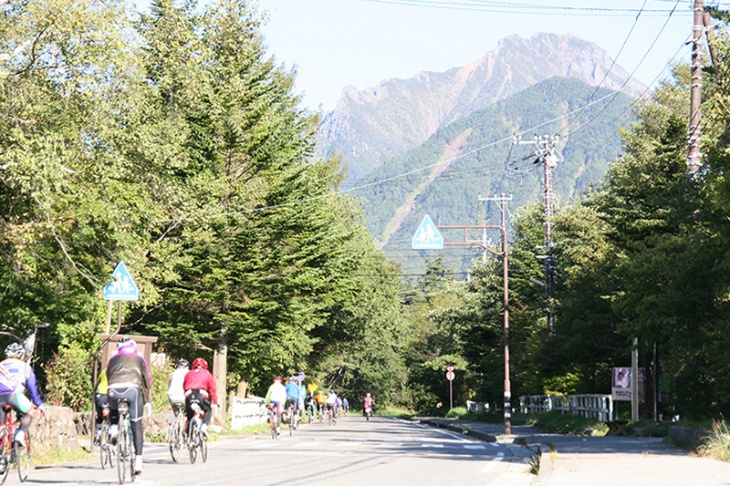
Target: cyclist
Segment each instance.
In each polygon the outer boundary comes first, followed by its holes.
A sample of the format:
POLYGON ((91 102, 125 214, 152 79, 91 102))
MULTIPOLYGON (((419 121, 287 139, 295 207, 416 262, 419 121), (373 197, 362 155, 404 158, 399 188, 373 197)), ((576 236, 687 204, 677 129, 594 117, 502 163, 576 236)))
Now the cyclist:
POLYGON ((208 437, 207 429, 211 419, 211 408, 215 409, 213 413, 217 412, 218 400, 217 391, 215 381, 212 375, 208 370, 208 364, 205 359, 198 357, 192 362, 192 368, 185 376, 183 386, 185 393, 185 399, 186 415, 187 419, 186 428, 195 413, 191 407, 192 400, 197 399, 204 413, 201 431, 204 437, 208 437))
MULTIPOLYGON (((285 387, 287 396, 284 407, 287 409, 293 404, 294 406, 294 413, 300 414, 302 399, 302 388, 297 378, 295 377, 290 377, 285 387)), ((290 420, 293 420, 293 417, 290 417, 290 420)))
POLYGON ((24 444, 32 421, 32 416, 28 413, 33 405, 40 410, 42 419, 45 409, 45 405, 42 400, 38 389, 36 377, 32 367, 26 362, 27 354, 26 348, 18 343, 12 343, 5 348, 6 359, 0 362, 0 423, 4 423, 7 415, 1 405, 9 404, 20 418, 20 429, 16 431, 14 439, 24 444), (32 403, 24 393, 25 388, 30 392, 32 403))
POLYGON ((332 410, 333 417, 337 418, 338 412, 338 397, 335 390, 331 389, 326 397, 326 401, 328 410, 332 410))
MULTIPOLYGON (((119 401, 124 400, 128 401, 133 442, 136 454, 134 466, 135 474, 141 474, 143 470, 142 458, 144 437, 142 428, 143 410, 144 405, 151 400, 151 377, 148 364, 137 348, 136 342, 128 337, 123 337, 117 343, 117 351, 110 359, 107 366, 108 396, 110 409, 118 411, 119 401)), ((112 438, 117 427, 112 426, 112 438)))
MULTIPOLYGON (((100 373, 95 393, 94 403, 95 405, 95 443, 98 443, 100 438, 103 419, 103 409, 105 405, 108 405, 108 397, 107 393, 108 389, 107 371, 106 368, 100 373)), ((110 424, 116 424, 118 421, 118 417, 114 414, 110 413, 109 420, 110 418, 110 424)))
POLYGON ((306 410, 309 415, 312 419, 316 418, 316 412, 317 408, 316 403, 315 396, 313 393, 309 393, 306 398, 305 404, 306 410))
POLYGON ((348 398, 343 398, 342 401, 342 407, 344 415, 347 415, 349 408, 349 403, 347 399, 348 398))
POLYGON ((372 414, 372 410, 375 402, 370 393, 367 393, 365 399, 364 397, 363 406, 363 415, 367 415, 367 410, 370 409, 370 413, 372 414))
POLYGON ((269 406, 269 403, 273 403, 275 407, 275 411, 277 415, 277 434, 280 434, 281 407, 283 403, 285 403, 287 396, 286 387, 281 384, 282 380, 280 377, 276 377, 270 386, 265 397, 265 406, 269 406))
POLYGON ((316 396, 315 398, 317 405, 318 417, 319 415, 323 416, 324 415, 324 411, 326 404, 326 397, 322 391, 318 391, 316 396))
POLYGON ((168 398, 174 415, 176 415, 185 408, 185 391, 183 386, 185 377, 189 370, 189 362, 185 359, 179 359, 176 364, 176 369, 170 374, 168 382, 168 398))

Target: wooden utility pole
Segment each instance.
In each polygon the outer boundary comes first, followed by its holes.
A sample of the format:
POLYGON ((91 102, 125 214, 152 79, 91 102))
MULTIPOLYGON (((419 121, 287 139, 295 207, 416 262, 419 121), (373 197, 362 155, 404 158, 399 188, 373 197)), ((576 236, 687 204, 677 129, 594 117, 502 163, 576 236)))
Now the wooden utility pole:
POLYGON ((501 225, 436 225, 437 230, 458 229, 463 231, 462 241, 443 242, 443 246, 478 246, 498 257, 502 257, 503 267, 504 343, 504 430, 505 435, 511 435, 511 391, 509 345, 509 313, 508 244, 506 220, 506 204, 512 197, 506 197, 503 193, 501 197, 485 198, 479 197, 479 201, 494 201, 501 202, 501 225), (502 247, 501 251, 494 250, 487 245, 485 241, 469 238, 469 230, 499 229, 502 234, 502 247))
POLYGON ((702 164, 701 159, 702 155, 700 151, 701 127, 701 114, 700 110, 702 87, 702 59, 703 55, 702 44, 702 35, 704 28, 704 9, 702 0, 695 0, 694 7, 694 15, 692 33, 691 78, 690 95, 690 118, 688 134, 688 151, 687 170, 690 175, 696 176, 702 164))
POLYGON ((533 144, 537 147, 534 152, 527 156, 525 159, 535 157, 534 164, 543 164, 544 171, 543 176, 544 193, 545 233, 545 283, 547 294, 547 331, 552 335, 554 328, 554 293, 555 273, 553 255, 552 223, 555 204, 552 178, 552 174, 559 160, 555 148, 560 139, 559 136, 547 136, 536 137, 531 141, 523 141, 515 137, 512 144, 533 144))

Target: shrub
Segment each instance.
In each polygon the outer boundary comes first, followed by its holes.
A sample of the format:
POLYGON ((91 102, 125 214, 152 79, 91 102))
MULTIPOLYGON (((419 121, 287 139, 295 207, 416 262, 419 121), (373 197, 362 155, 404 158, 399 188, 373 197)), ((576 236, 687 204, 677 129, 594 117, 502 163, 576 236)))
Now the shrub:
POLYGON ((61 348, 43 367, 47 380, 45 400, 53 405, 68 406, 75 411, 90 411, 93 398, 92 379, 91 371, 92 367, 88 351, 72 343, 71 345, 61 348))

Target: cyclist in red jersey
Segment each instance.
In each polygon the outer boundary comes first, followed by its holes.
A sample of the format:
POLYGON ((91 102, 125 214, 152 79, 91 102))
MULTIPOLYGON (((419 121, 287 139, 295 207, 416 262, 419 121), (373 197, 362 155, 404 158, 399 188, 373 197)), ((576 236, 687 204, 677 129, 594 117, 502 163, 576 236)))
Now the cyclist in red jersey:
POLYGON ((192 364, 192 368, 185 376, 183 384, 183 388, 185 392, 185 398, 186 414, 188 422, 194 416, 194 412, 191 407, 192 400, 197 399, 204 413, 201 431, 207 438, 207 428, 211 418, 211 410, 218 407, 218 399, 215 381, 212 375, 208 370, 208 364, 206 360, 202 358, 196 358, 192 364))

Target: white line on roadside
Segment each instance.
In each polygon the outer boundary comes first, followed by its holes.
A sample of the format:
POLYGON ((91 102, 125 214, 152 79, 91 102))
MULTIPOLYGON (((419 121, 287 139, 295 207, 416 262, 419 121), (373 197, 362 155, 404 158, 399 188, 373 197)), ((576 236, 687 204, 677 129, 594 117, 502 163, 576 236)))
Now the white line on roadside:
POLYGON ((491 471, 493 469, 504 459, 504 454, 503 452, 499 452, 496 457, 487 463, 481 470, 482 473, 487 473, 491 471))

